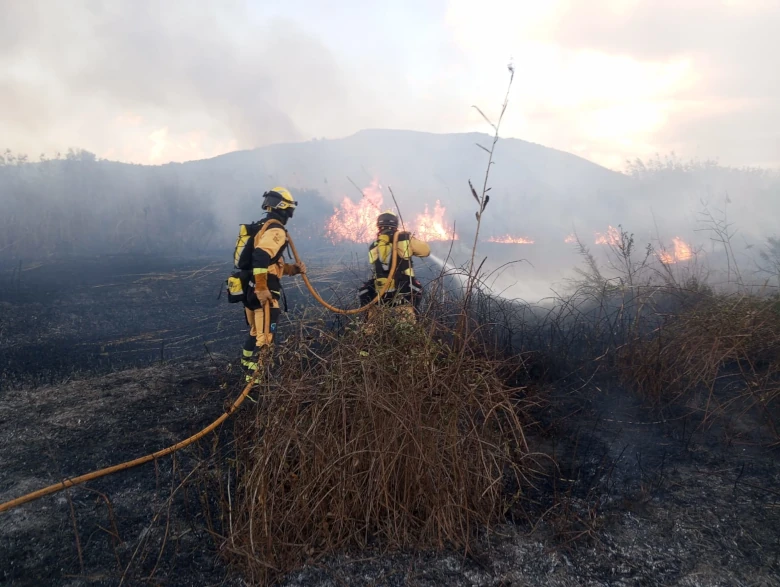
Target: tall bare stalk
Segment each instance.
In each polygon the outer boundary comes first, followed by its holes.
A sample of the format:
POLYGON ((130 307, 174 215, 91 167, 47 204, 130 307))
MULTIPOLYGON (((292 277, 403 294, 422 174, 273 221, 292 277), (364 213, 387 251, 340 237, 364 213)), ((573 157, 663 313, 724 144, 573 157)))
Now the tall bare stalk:
POLYGON ((505 97, 497 122, 493 123, 477 105, 473 106, 494 130, 492 142, 489 149, 477 142, 477 146, 488 154, 488 161, 484 177, 481 193, 479 195, 469 179, 469 186, 471 193, 478 205, 476 216, 477 223, 468 268, 468 274, 462 314, 458 330, 461 335, 465 333, 466 318, 471 304, 473 291, 482 263, 475 269, 475 262, 477 246, 481 225, 481 219, 490 198, 488 184, 495 148, 499 138, 500 125, 508 105, 508 100, 514 76, 514 67, 510 63, 507 67, 510 75, 505 97))

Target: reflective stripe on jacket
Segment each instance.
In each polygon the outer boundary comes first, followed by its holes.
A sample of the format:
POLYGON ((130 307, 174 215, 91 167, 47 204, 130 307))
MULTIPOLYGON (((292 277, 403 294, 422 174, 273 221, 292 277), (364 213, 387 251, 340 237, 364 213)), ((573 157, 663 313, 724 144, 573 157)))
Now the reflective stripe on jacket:
MULTIPOLYGON (((396 281, 403 276, 414 277, 412 256, 425 257, 430 256, 430 247, 427 243, 413 237, 405 232, 399 234, 397 245, 397 256, 396 273, 394 277, 396 281)), ((369 246, 369 262, 372 266, 374 280, 378 287, 382 287, 389 276, 389 272, 392 261, 393 233, 383 233, 369 246)), ((394 283, 389 288, 393 289, 394 283)))

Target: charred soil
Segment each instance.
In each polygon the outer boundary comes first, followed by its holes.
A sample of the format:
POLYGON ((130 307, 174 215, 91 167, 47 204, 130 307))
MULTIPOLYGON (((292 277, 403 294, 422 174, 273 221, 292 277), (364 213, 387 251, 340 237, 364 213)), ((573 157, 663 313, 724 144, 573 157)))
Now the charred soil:
MULTIPOLYGON (((508 511, 507 519, 471 553, 447 552, 346 553, 314 561, 284 578, 285 585, 780 585, 780 475, 775 448, 759 446, 750 431, 759 424, 741 417, 704 426, 686 410, 652 410, 615 382, 591 380, 570 390, 537 384, 550 397, 529 442, 538 451, 554 456, 559 466, 548 470, 529 500, 508 511)), ((0 386, 0 502, 64 479, 147 454, 191 435, 219 416, 241 387, 234 359, 246 330, 241 309, 217 298, 229 265, 212 259, 174 260, 117 257, 8 268, 0 288, 0 386)), ((209 439, 164 459, 43 498, 0 515, 0 583, 11 585, 241 585, 243 579, 222 566, 204 508, 212 507, 190 482, 213 441, 209 439)), ((288 289, 292 320, 304 306, 303 291, 288 289)), ((218 432, 221 440, 229 439, 233 428, 230 420, 218 432)), ((258 410, 260 404, 246 402, 241 410, 258 410)))

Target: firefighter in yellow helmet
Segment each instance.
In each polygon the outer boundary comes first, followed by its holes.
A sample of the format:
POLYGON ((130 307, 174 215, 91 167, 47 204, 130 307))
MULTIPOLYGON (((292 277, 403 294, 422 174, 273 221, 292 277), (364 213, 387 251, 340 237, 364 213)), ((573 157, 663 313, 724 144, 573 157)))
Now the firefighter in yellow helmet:
MULTIPOLYGON (((397 260, 395 274, 391 277, 392 252, 394 236, 399 229, 398 216, 389 210, 380 214, 377 219, 377 237, 369 247, 368 259, 372 267, 372 278, 361 287, 359 294, 361 305, 365 305, 375 298, 390 278, 391 283, 379 304, 392 306, 396 314, 406 320, 415 321, 423 291, 420 282, 415 278, 412 257, 426 257, 430 255, 430 247, 427 243, 412 236, 407 232, 399 232, 397 244, 397 260)), ((367 320, 371 320, 376 310, 373 306, 367 313, 367 320)))
POLYGON ((262 207, 266 212, 265 217, 258 223, 259 227, 254 237, 251 255, 251 273, 246 294, 245 312, 250 331, 243 348, 242 365, 246 372, 246 378, 248 381, 256 367, 261 354, 272 346, 280 313, 281 277, 300 274, 306 271, 305 263, 286 264, 283 257, 288 245, 288 238, 285 226, 292 217, 297 205, 289 191, 282 187, 276 187, 265 193, 262 207), (270 302, 270 332, 264 332, 264 302, 270 302), (263 232, 259 229, 272 218, 282 224, 273 223, 263 232))

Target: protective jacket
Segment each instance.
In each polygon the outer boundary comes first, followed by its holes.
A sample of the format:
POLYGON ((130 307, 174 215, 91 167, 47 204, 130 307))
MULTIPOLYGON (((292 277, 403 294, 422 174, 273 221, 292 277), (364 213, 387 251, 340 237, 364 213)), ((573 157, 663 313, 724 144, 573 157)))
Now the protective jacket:
POLYGON ((372 279, 364 285, 359 292, 361 303, 365 304, 375 297, 385 285, 387 280, 392 279, 383 298, 383 302, 403 303, 416 302, 422 292, 422 288, 414 273, 412 257, 426 257, 430 255, 430 247, 427 243, 413 237, 407 232, 400 232, 397 241, 397 256, 396 269, 394 275, 390 276, 390 269, 392 262, 392 255, 394 232, 389 230, 381 232, 376 240, 369 247, 368 259, 372 267, 372 279))
MULTIPOLYGON (((264 275, 267 280, 267 285, 275 300, 278 300, 281 294, 281 287, 280 278, 284 275, 296 275, 298 270, 295 265, 285 263, 283 256, 288 246, 288 238, 287 231, 283 224, 272 222, 264 232, 258 231, 254 238, 252 256, 252 275, 248 284, 246 308, 257 309, 261 307, 254 291, 254 282, 257 276, 264 275)), ((263 224, 272 219, 282 221, 281 217, 271 211, 262 222, 263 224)))
POLYGON ((281 285, 280 278, 284 275, 297 275, 302 270, 297 264, 285 264, 283 256, 288 246, 288 234, 283 222, 287 219, 271 210, 258 224, 263 227, 271 220, 279 221, 268 224, 264 232, 258 230, 253 239, 250 268, 241 272, 248 274, 246 292, 245 313, 250 332, 244 343, 241 363, 246 373, 246 380, 250 381, 252 372, 257 368, 260 353, 273 344, 277 324, 281 311, 279 301, 281 297, 281 285), (256 287, 264 293, 266 288, 271 293, 269 324, 270 331, 265 332, 265 308, 258 298, 256 287))

